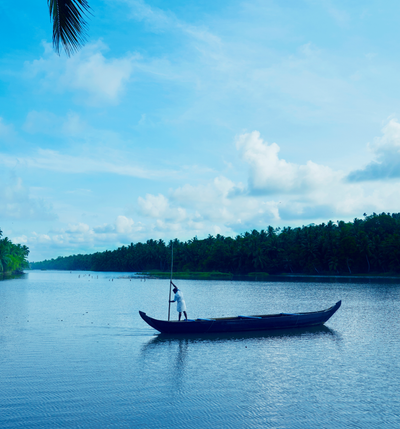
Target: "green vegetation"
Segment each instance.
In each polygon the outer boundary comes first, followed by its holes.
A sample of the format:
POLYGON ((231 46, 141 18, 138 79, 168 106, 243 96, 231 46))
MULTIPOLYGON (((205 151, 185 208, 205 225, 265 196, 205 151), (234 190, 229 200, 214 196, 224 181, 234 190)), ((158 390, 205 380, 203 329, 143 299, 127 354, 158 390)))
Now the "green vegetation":
POLYGON ((251 272, 247 274, 249 275, 247 276, 251 277, 260 278, 264 278, 269 276, 269 273, 265 272, 251 272))
POLYGON ((18 244, 16 245, 11 242, 7 237, 2 238, 2 232, 0 229, 0 275, 6 274, 6 273, 10 274, 20 272, 25 268, 29 268, 29 264, 27 261, 29 250, 27 246, 18 244))
MULTIPOLYGON (((173 272, 173 279, 185 279, 208 280, 216 280, 221 279, 228 280, 233 278, 233 273, 223 273, 215 271, 213 272, 195 272, 188 271, 184 272, 173 272)), ((161 278, 170 278, 170 272, 160 271, 151 270, 151 271, 144 273, 150 276, 161 278)))
MULTIPOLYGON (((339 221, 334 224, 331 220, 326 224, 305 226, 297 228, 286 227, 281 229, 269 226, 266 230, 247 232, 234 238, 219 235, 200 240, 196 237, 186 242, 174 240, 174 278, 193 278, 201 275, 205 278, 229 278, 233 275, 249 275, 260 278, 269 274, 314 274, 318 275, 357 274, 400 274, 400 214, 374 214, 370 216, 364 215, 364 220, 356 219, 352 222, 339 221)), ((74 255, 30 264, 32 269, 85 270, 102 271, 147 272, 158 270, 160 276, 169 277, 171 249, 172 241, 168 245, 163 241, 149 240, 145 243, 138 243, 120 247, 116 250, 88 255, 74 255)))

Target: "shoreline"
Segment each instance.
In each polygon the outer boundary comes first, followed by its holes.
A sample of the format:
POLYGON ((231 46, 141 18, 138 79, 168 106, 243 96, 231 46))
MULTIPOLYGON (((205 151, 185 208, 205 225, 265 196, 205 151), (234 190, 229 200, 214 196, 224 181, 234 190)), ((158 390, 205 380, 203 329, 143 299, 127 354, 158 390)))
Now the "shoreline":
POLYGON ((0 280, 7 280, 19 278, 27 274, 25 271, 21 272, 22 271, 18 271, 12 272, 9 271, 5 272, 1 272, 0 275, 0 280))
MULTIPOLYGON (((195 272, 178 272, 173 274, 173 279, 211 280, 237 280, 260 281, 293 281, 326 282, 338 282, 343 281, 347 282, 356 281, 371 282, 375 281, 377 282, 381 281, 400 282, 400 275, 372 275, 368 274, 350 275, 305 274, 270 274, 261 272, 257 273, 241 274, 210 272, 201 273, 195 272)), ((142 274, 154 278, 166 279, 171 277, 169 272, 143 272, 142 274)))
MULTIPOLYGON (((172 278, 176 280, 209 280, 240 281, 257 281, 274 282, 278 281, 285 282, 341 282, 372 283, 385 282, 400 283, 400 275, 390 274, 386 275, 378 274, 346 274, 342 275, 338 274, 334 275, 324 274, 294 274, 290 273, 278 274, 270 274, 263 272, 255 272, 247 274, 238 274, 215 272, 174 272, 172 278)), ((132 272, 131 276, 124 272, 120 272, 126 274, 122 278, 137 278, 170 279, 171 272, 151 271, 144 271, 142 272, 132 272)), ((53 270, 56 271, 71 271, 105 273, 108 271, 76 270, 53 270)), ((48 271, 46 270, 34 270, 28 269, 21 275, 29 273, 29 271, 48 271)), ((3 279, 15 277, 15 273, 14 275, 3 277, 3 279)), ((119 272, 112 271, 115 275, 119 272)), ((0 273, 0 280, 2 276, 0 273)))

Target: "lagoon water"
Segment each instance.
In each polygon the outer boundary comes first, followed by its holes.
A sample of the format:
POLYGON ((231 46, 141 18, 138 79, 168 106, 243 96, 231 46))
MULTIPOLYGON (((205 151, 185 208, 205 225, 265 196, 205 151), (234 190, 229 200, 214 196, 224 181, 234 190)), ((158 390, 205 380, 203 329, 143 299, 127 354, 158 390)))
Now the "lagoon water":
MULTIPOLYGON (((176 282, 184 293, 190 318, 323 310, 342 298, 342 307, 327 323, 325 328, 258 334, 172 338, 160 336, 139 318, 138 309, 156 318, 167 319, 169 280, 126 278, 120 273, 32 271, 22 278, 0 282, 0 428, 185 428, 400 428, 400 284, 198 281, 180 280, 176 282)), ((171 316, 177 318, 176 308, 171 305, 171 316)))

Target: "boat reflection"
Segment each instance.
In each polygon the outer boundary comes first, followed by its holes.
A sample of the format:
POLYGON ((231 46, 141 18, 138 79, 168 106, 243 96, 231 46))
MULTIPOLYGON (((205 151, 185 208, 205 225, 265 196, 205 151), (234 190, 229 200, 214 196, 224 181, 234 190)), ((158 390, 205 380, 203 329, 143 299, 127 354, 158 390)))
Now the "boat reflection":
MULTIPOLYGON (((325 326, 309 328, 258 332, 225 333, 201 335, 177 335, 157 334, 141 346, 140 359, 142 369, 156 371, 158 377, 161 371, 165 376, 164 384, 170 383, 175 395, 184 394, 189 382, 188 374, 195 367, 204 372, 208 366, 207 362, 214 359, 216 352, 221 360, 226 353, 228 361, 232 359, 232 351, 249 347, 249 350, 270 350, 278 350, 282 347, 289 347, 291 342, 304 342, 305 349, 309 349, 307 343, 319 343, 318 347, 326 347, 326 340, 340 343, 340 336, 333 330, 325 326)), ((270 365, 269 358, 263 353, 265 365, 270 365)), ((247 355, 252 357, 259 356, 256 351, 255 355, 247 355)), ((246 355, 241 354, 242 358, 246 355)))
POLYGON ((162 334, 158 334, 153 338, 144 346, 145 348, 169 342, 183 343, 187 344, 193 342, 208 342, 245 341, 251 339, 270 339, 279 338, 279 339, 291 337, 314 336, 318 336, 327 335, 337 339, 340 336, 332 329, 323 325, 318 327, 300 328, 283 330, 265 331, 230 333, 221 333, 197 335, 193 334, 180 335, 162 334))

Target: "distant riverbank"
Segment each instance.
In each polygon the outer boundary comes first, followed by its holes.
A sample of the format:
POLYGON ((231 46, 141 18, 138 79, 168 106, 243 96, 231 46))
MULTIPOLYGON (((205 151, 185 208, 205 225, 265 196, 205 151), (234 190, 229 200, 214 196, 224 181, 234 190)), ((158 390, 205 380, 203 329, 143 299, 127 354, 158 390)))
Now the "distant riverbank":
MULTIPOLYGON (((392 275, 394 274, 382 275, 361 274, 359 275, 312 275, 290 274, 271 275, 265 272, 255 272, 244 275, 236 275, 231 273, 211 272, 177 272, 173 274, 173 279, 213 280, 240 280, 263 281, 311 282, 371 282, 375 283, 384 281, 385 282, 400 282, 400 275, 392 275)), ((143 272, 144 275, 155 278, 170 278, 171 274, 170 272, 155 271, 143 272)))
POLYGON ((400 275, 400 213, 389 214, 383 213, 379 215, 374 214, 351 222, 338 221, 295 228, 286 227, 282 229, 269 226, 266 230, 246 232, 235 237, 212 236, 202 239, 194 238, 185 242, 175 239, 167 243, 162 240, 149 240, 111 250, 89 254, 72 255, 38 262, 31 262, 30 267, 36 269, 81 270, 116 272, 150 272, 157 271, 169 273, 172 263, 174 272, 183 278, 229 279, 238 276, 259 277, 259 272, 265 272, 276 275, 283 273, 297 273, 310 276, 327 276, 340 279, 365 275, 369 278, 378 275, 383 277, 400 275), (234 273, 232 275, 215 273, 234 273))
MULTIPOLYGON (((335 282, 344 283, 400 283, 400 276, 392 273, 383 274, 375 274, 339 275, 327 275, 321 274, 317 275, 297 274, 288 273, 278 274, 270 274, 266 272, 254 272, 247 274, 237 274, 214 271, 210 272, 198 272, 187 271, 183 272, 173 272, 173 280, 216 280, 239 281, 256 281, 279 282, 298 282, 321 283, 330 283, 335 282)), ((172 276, 170 271, 149 270, 151 271, 133 272, 131 274, 123 273, 119 277, 118 272, 112 271, 108 271, 115 274, 115 278, 135 278, 139 277, 146 278, 168 279, 172 276)), ((7 278, 14 278, 26 274, 26 273, 8 275, 7 278)), ((84 272, 93 272, 93 270, 67 270, 73 272, 75 271, 84 272)), ((26 270, 29 271, 39 271, 37 270, 26 270)), ((98 270, 94 272, 100 273, 98 270)))

